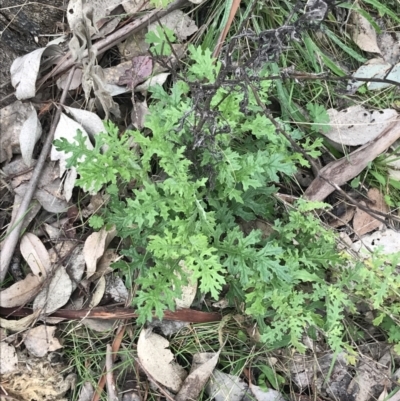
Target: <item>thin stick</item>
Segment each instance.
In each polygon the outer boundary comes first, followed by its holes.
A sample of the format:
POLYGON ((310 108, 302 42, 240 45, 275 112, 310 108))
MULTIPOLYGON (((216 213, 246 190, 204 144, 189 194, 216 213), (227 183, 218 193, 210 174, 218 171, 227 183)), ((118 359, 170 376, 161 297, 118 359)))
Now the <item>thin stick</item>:
MULTIPOLYGON (((99 307, 79 310, 65 309, 60 309, 51 314, 52 317, 61 317, 70 320, 79 320, 87 318, 94 318, 103 320, 116 319, 134 319, 138 317, 137 311, 133 308, 129 307, 99 307)), ((222 315, 217 312, 206 312, 190 309, 179 309, 175 311, 171 311, 165 310, 163 314, 163 319, 177 321, 182 321, 192 323, 205 323, 221 321, 222 315)), ((16 317, 31 315, 33 312, 32 308, 23 308, 19 307, 13 308, 4 308, 0 306, 0 316, 12 316, 16 317)))
MULTIPOLYGON (((58 108, 51 126, 49 134, 43 147, 37 163, 35 167, 28 187, 15 218, 15 224, 10 227, 8 235, 4 241, 1 255, 0 268, 0 282, 4 281, 10 262, 15 250, 22 228, 22 223, 27 212, 31 201, 36 190, 44 166, 52 145, 54 134, 60 118, 62 107, 58 108)), ((75 69, 75 67, 73 67, 70 72, 67 83, 63 91, 60 101, 60 105, 64 104, 67 96, 68 90, 70 86, 75 69)))
POLYGON ((115 381, 113 375, 113 357, 111 345, 107 344, 106 349, 106 373, 107 395, 107 399, 110 401, 118 401, 118 397, 116 393, 115 381))
MULTIPOLYGON (((113 342, 111 350, 112 352, 112 359, 114 362, 116 357, 118 350, 119 352, 120 347, 125 331, 126 326, 125 322, 122 322, 120 327, 113 342)), ((108 369, 106 364, 103 369, 103 373, 98 383, 96 390, 93 395, 92 400, 93 401, 99 401, 101 393, 103 389, 107 379, 106 378, 108 369)))

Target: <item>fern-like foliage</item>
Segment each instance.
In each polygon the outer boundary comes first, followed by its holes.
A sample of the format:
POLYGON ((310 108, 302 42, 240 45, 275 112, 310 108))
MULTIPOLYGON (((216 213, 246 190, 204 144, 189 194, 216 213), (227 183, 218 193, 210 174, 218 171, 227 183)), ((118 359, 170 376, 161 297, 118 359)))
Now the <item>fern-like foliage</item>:
MULTIPOLYGON (((118 264, 129 286, 134 275, 138 289, 133 303, 137 306, 141 322, 151 318, 153 311, 160 317, 166 308, 174 309, 174 298, 179 297, 181 286, 186 283, 181 261, 200 282, 199 290, 217 300, 224 286, 228 284, 227 299, 243 305, 247 314, 255 318, 263 332, 262 339, 272 346, 287 341, 300 349, 304 348, 300 340, 304 331, 313 328, 326 333, 332 348, 338 349, 342 343, 343 330, 341 322, 351 303, 346 293, 353 280, 344 273, 345 259, 337 252, 334 235, 322 228, 311 212, 326 205, 301 202, 285 216, 278 219, 276 215, 277 205, 274 196, 277 182, 296 171, 296 163, 307 164, 302 156, 293 152, 287 139, 277 133, 274 126, 264 113, 247 85, 226 73, 219 62, 212 59, 210 52, 191 46, 187 80, 175 80, 169 92, 159 85, 152 88, 152 101, 143 131, 128 131, 121 135, 112 123, 105 123, 105 132, 97 135, 94 150, 87 150, 82 136, 78 132, 75 145, 64 140, 55 142, 57 149, 72 153, 68 166, 75 165, 80 175, 78 185, 95 192, 104 187, 110 198, 107 207, 91 220, 92 226, 99 227, 102 223, 115 225, 120 236, 131 245, 124 250, 125 261, 118 264), (273 234, 266 238, 261 231, 255 230, 246 235, 238 223, 257 219, 275 220, 273 234), (338 282, 328 284, 327 271, 337 272, 338 282)), ((269 83, 266 71, 261 71, 254 85, 262 102, 268 104, 269 83)), ((374 285, 370 291, 381 307, 385 303, 385 295, 374 285)), ((358 274, 362 280, 355 288, 373 280, 361 267, 358 274)), ((297 140, 301 134, 284 127, 297 140)), ((305 144, 310 152, 316 152, 315 145, 305 144)))

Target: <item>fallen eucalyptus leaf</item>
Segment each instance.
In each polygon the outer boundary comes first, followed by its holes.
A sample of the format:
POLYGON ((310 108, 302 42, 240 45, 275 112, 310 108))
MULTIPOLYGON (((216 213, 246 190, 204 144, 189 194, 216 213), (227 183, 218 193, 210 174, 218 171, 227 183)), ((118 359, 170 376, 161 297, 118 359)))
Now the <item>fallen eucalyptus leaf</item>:
POLYGON ((31 233, 26 233, 22 238, 20 244, 20 250, 23 257, 28 264, 31 269, 32 273, 44 280, 47 276, 51 269, 51 264, 49 255, 47 250, 39 238, 35 235, 31 233))
POLYGON ((352 38, 354 42, 358 45, 360 49, 367 52, 376 53, 380 53, 380 49, 377 42, 377 35, 376 31, 368 20, 363 16, 359 13, 352 11, 351 14, 351 20, 353 28, 352 33, 352 38))
POLYGON ((60 265, 55 272, 48 286, 42 289, 40 293, 36 297, 33 303, 33 310, 40 310, 42 314, 50 314, 66 304, 68 301, 72 292, 72 285, 71 280, 64 267, 60 265))
POLYGON ((23 125, 28 118, 32 110, 30 104, 22 102, 18 100, 0 110, 0 128, 1 132, 0 139, 0 163, 6 161, 10 162, 12 158, 13 154, 17 154, 21 153, 20 146, 20 132, 23 125))
POLYGON ((22 126, 19 138, 22 157, 25 163, 30 168, 32 164, 32 156, 35 145, 42 133, 42 127, 37 116, 36 110, 32 106, 32 110, 28 118, 22 126))
POLYGON ((182 386, 183 380, 186 376, 186 372, 181 366, 174 362, 174 357, 171 351, 168 349, 169 343, 166 339, 148 329, 142 329, 138 339, 137 349, 139 360, 144 367, 152 376, 155 380, 173 392, 178 392, 182 386))
POLYGON ((115 226, 108 231, 104 228, 97 232, 92 233, 86 240, 84 246, 83 252, 87 268, 87 278, 90 278, 96 271, 97 263, 103 255, 111 240, 115 237, 116 233, 115 226))
MULTIPOLYGON (((77 131, 80 130, 85 138, 86 137, 85 145, 86 145, 88 149, 93 149, 93 145, 92 145, 86 132, 82 125, 78 123, 72 119, 68 117, 63 113, 61 113, 60 120, 58 124, 55 132, 54 139, 61 139, 65 138, 69 143, 77 143, 75 139, 77 135, 77 131)), ((66 170, 67 159, 72 156, 70 153, 66 153, 63 151, 57 151, 53 144, 51 151, 51 160, 60 160, 60 171, 59 176, 62 176, 66 170)))
POLYGON ((5 289, 0 292, 1 306, 7 308, 11 308, 23 305, 32 300, 33 297, 40 291, 42 283, 42 279, 35 275, 29 273, 24 279, 15 283, 9 287, 5 289))
POLYGON ((23 331, 30 327, 37 319, 40 313, 37 311, 32 314, 17 320, 13 320, 0 318, 0 327, 15 333, 23 331))
POLYGON ((43 357, 49 352, 62 348, 62 346, 58 340, 58 339, 54 337, 56 329, 56 326, 39 325, 29 330, 24 336, 24 343, 29 352, 33 355, 37 357, 43 357))
POLYGON ((180 41, 184 41, 189 36, 190 36, 198 30, 198 28, 195 23, 187 14, 180 10, 175 10, 161 18, 159 22, 157 21, 149 25, 148 31, 156 31, 157 27, 161 24, 165 28, 172 30, 178 39, 180 41))
POLYGON ((104 295, 105 290, 106 286, 106 281, 104 277, 100 277, 95 286, 95 288, 92 294, 92 297, 89 304, 89 308, 92 308, 98 305, 101 301, 104 295))
POLYGON ((16 91, 15 95, 17 99, 22 100, 34 97, 36 93, 36 81, 39 72, 42 56, 61 56, 62 52, 58 45, 51 45, 50 46, 35 50, 32 52, 16 59, 14 61, 10 68, 11 78, 11 82, 16 91))
MULTIPOLYGON (((384 224, 376 219, 370 214, 358 208, 357 209, 354 216, 353 222, 353 226, 354 230, 359 237, 363 236, 363 235, 376 229, 381 228, 384 224)), ((368 199, 372 202, 367 205, 370 209, 384 213, 388 213, 389 209, 386 204, 383 196, 377 188, 371 188, 367 194, 368 199)))
POLYGON ((394 109, 387 109, 376 111, 371 111, 366 109, 362 106, 356 105, 340 111, 333 109, 329 109, 328 113, 330 120, 330 130, 322 134, 331 140, 340 145, 354 146, 363 145, 374 139, 392 123, 397 118, 398 114, 394 109))
POLYGON ((82 126, 89 135, 91 139, 94 139, 96 135, 100 133, 105 131, 103 122, 98 115, 92 112, 85 110, 75 108, 71 107, 65 107, 66 111, 70 114, 77 123, 82 125, 82 126))
POLYGON ((175 401, 197 400, 200 393, 203 389, 207 383, 218 361, 220 351, 216 353, 207 353, 195 354, 193 357, 192 367, 191 371, 189 375, 185 380, 179 392, 175 398, 175 401))
POLYGON ((353 249, 358 252, 362 251, 366 251, 365 245, 372 250, 376 249, 378 247, 382 247, 385 254, 390 254, 400 252, 400 233, 390 229, 383 231, 377 231, 369 235, 364 236, 361 241, 357 241, 353 243, 353 249))
POLYGON ((147 80, 142 84, 135 87, 134 91, 137 92, 146 92, 148 91, 150 87, 157 85, 163 85, 170 74, 171 73, 161 73, 157 75, 152 77, 147 80))

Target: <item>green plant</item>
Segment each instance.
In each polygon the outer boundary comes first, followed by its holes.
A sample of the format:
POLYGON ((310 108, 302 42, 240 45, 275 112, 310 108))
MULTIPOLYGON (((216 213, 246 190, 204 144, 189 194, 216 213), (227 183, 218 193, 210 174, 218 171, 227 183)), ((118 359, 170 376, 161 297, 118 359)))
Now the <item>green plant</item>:
POLYGON ((172 30, 166 27, 157 26, 155 31, 150 31, 146 34, 145 39, 146 43, 152 44, 150 50, 154 55, 161 56, 166 56, 171 54, 171 48, 170 43, 173 43, 177 40, 172 30))
MULTIPOLYGON (((127 260, 116 265, 125 276, 128 285, 132 285, 131 278, 135 271, 137 291, 134 303, 138 309, 140 323, 151 318, 154 310, 159 317, 165 308, 174 309, 174 298, 181 296, 181 286, 188 282, 184 272, 188 269, 200 281, 199 290, 218 300, 225 284, 229 285, 226 297, 233 302, 244 303, 245 313, 256 319, 262 332, 262 339, 271 346, 289 343, 304 351, 300 340, 304 330, 311 327, 328 335, 328 343, 334 350, 342 346, 343 328, 341 322, 346 310, 355 308, 346 291, 351 285, 350 279, 342 280, 340 276, 345 267, 345 257, 337 252, 334 234, 321 226, 313 211, 327 205, 301 201, 285 215, 279 216, 279 205, 273 195, 277 190, 275 183, 295 172, 297 162, 306 163, 302 156, 293 152, 287 139, 279 135, 247 84, 235 79, 206 51, 189 46, 190 57, 185 80, 176 80, 169 93, 159 85, 152 88, 152 101, 143 132, 129 130, 120 136, 113 123, 105 123, 105 132, 98 135, 93 151, 87 149, 82 134, 78 132, 75 144, 62 139, 55 142, 56 149, 72 153, 67 166, 75 165, 80 175, 77 184, 93 193, 104 187, 111 199, 101 215, 91 219, 91 224, 98 228, 102 223, 116 226, 119 236, 129 240, 130 246, 122 251, 127 260), (275 220, 274 233, 266 238, 260 230, 254 230, 245 236, 239 221, 251 221, 256 219, 275 220), (334 283, 327 282, 328 272, 335 272, 338 278, 334 283), (129 150, 132 138, 138 147, 129 150)), ((263 104, 267 104, 270 85, 263 70, 252 84, 263 104)), ((281 124, 294 139, 301 139, 301 132, 281 124)))

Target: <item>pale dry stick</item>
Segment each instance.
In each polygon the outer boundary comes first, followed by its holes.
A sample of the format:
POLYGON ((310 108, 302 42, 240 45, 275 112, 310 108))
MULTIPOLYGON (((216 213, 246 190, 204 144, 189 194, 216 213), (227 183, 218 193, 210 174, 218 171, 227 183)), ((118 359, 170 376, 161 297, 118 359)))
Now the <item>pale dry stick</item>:
MULTIPOLYGON (((59 107, 56 113, 50 129, 49 134, 43 146, 40 156, 34 169, 32 175, 29 185, 19 208, 15 218, 15 224, 9 228, 8 235, 4 241, 1 254, 0 267, 0 282, 4 281, 8 268, 18 242, 22 227, 22 223, 27 212, 40 178, 42 171, 51 148, 56 128, 61 115, 62 108, 59 107)), ((67 96, 68 90, 72 80, 75 69, 75 67, 73 67, 70 72, 68 79, 60 100, 60 105, 64 104, 67 96)))
MULTIPOLYGON (((91 46, 97 51, 97 55, 100 55, 126 38, 131 34, 140 30, 152 23, 187 4, 187 0, 176 0, 168 6, 165 10, 154 10, 142 17, 135 20, 101 40, 91 46)), ((73 66, 74 61, 71 57, 71 52, 68 52, 57 64, 54 69, 37 82, 37 86, 39 87, 45 83, 49 79, 55 76, 63 73, 73 66)), ((87 57, 88 53, 86 49, 82 57, 87 57)))
MULTIPOLYGON (((112 361, 115 361, 117 353, 119 350, 125 331, 126 325, 124 320, 119 328, 117 333, 115 337, 111 348, 112 354, 112 361)), ((103 368, 103 373, 99 381, 95 392, 94 393, 91 401, 99 401, 101 394, 102 391, 106 382, 107 372, 107 366, 106 364, 103 368)))
POLYGON ((107 395, 107 399, 110 401, 118 401, 118 397, 116 393, 116 389, 115 382, 113 375, 113 359, 112 348, 110 344, 107 344, 106 349, 106 375, 107 395))

